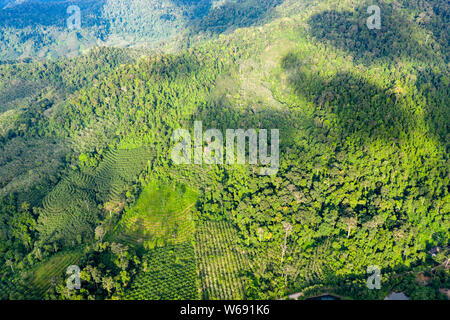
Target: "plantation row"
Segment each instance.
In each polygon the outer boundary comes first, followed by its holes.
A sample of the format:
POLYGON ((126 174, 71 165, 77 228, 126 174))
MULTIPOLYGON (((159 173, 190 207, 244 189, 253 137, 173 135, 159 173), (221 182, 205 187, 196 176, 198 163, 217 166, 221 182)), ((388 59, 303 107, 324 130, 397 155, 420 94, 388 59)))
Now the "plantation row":
POLYGON ((181 211, 167 216, 162 220, 156 221, 150 218, 142 217, 126 217, 123 221, 125 228, 122 232, 121 238, 132 243, 136 243, 148 241, 152 241, 154 239, 165 239, 172 244, 179 244, 188 240, 194 232, 194 224, 188 212, 181 211))
POLYGON ((10 281, 0 280, 0 300, 17 299, 43 299, 48 291, 57 284, 67 278, 66 271, 69 266, 79 264, 82 255, 80 251, 70 251, 68 252, 61 252, 49 259, 48 261, 41 263, 28 272, 24 272, 21 278, 10 281))
POLYGON ((132 150, 117 150, 108 152, 99 167, 95 170, 86 169, 81 172, 74 172, 60 182, 43 200, 43 207, 39 216, 38 226, 41 242, 59 241, 64 245, 73 245, 83 237, 92 235, 94 226, 100 214, 98 203, 109 201, 120 201, 124 199, 125 188, 143 169, 151 158, 151 153, 146 147, 132 150))
POLYGON ((47 291, 54 285, 59 281, 66 278, 66 271, 69 266, 74 265, 78 265, 82 254, 78 251, 73 251, 75 252, 60 253, 54 256, 46 262, 38 266, 34 271, 33 277, 29 280, 33 287, 40 295, 44 296, 47 291))
POLYGON ((132 150, 119 150, 109 151, 105 156, 105 158, 95 172, 95 184, 99 194, 98 195, 100 201, 116 201, 121 198, 121 194, 126 186, 135 179, 138 174, 142 171, 152 157, 152 152, 148 149, 144 147, 132 150))
POLYGON ((197 267, 199 271, 201 282, 202 299, 230 299, 235 300, 244 298, 244 289, 239 278, 239 273, 248 268, 249 264, 248 260, 244 252, 237 245, 238 241, 236 232, 230 223, 221 221, 223 222, 204 222, 197 228, 195 246, 197 267))
POLYGON ((144 256, 141 268, 129 291, 125 294, 124 298, 130 300, 189 300, 198 299, 198 290, 194 251, 193 245, 189 242, 183 244, 172 246, 167 246, 151 250, 144 256))

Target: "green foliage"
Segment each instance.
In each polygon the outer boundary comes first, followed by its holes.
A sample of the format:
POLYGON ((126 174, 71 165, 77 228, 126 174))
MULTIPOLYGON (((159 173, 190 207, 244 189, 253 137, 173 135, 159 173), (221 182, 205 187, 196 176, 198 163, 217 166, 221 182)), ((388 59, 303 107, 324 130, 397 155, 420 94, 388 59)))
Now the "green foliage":
MULTIPOLYGON (((380 299, 391 290, 405 291, 412 299, 442 298, 439 289, 448 288, 449 201, 448 47, 444 1, 422 2, 413 1, 385 2, 382 10, 387 13, 383 30, 367 30, 365 5, 354 6, 351 1, 292 1, 264 1, 261 8, 244 12, 247 2, 239 1, 215 6, 205 14, 211 26, 189 25, 210 35, 229 31, 209 41, 191 43, 191 48, 170 54, 128 50, 96 49, 76 59, 51 62, 0 66, 1 130, 3 149, 15 151, 14 144, 21 141, 20 152, 1 155, 3 194, 43 187, 32 198, 40 198, 59 178, 59 182, 43 200, 41 209, 32 210, 20 208, 25 196, 3 198, 1 208, 2 263, 2 281, 19 278, 19 273, 31 269, 36 260, 43 260, 64 246, 92 245, 83 268, 87 290, 73 294, 59 287, 60 298, 74 299, 109 298, 147 299, 244 298, 276 299, 300 290, 307 295, 329 292, 352 298, 380 299), (195 120, 202 120, 204 128, 279 128, 281 136, 279 172, 274 176, 259 176, 256 165, 177 166, 170 160, 172 131, 179 128, 191 128, 195 120), (372 264, 383 269, 383 290, 370 292, 365 288, 366 270, 372 264), (115 244, 103 243, 100 237, 93 246, 94 228, 100 224, 115 244), (254 25, 272 14, 282 16, 260 27, 254 25), (45 160, 56 157, 58 149, 66 158, 48 165, 45 160), (136 253, 125 250, 121 240, 138 249, 136 253), (37 172, 26 182, 25 170, 37 172), (437 246, 442 250, 433 256, 428 250, 437 246), (45 185, 38 179, 53 172, 45 185), (24 155, 39 155, 37 164, 24 155), (191 237, 195 229, 191 217, 198 221, 197 232, 191 237), (28 95, 20 91, 21 86, 27 87, 28 95), (65 145, 71 149, 66 151, 56 147, 65 145), (231 31, 235 25, 247 27, 231 31)), ((152 31, 123 19, 121 26, 127 33, 152 31)), ((16 297, 24 293, 18 280, 16 290, 6 297, 16 297)))
POLYGON ((35 267, 31 272, 30 276, 26 280, 29 285, 30 290, 34 290, 35 294, 40 297, 43 297, 50 289, 55 287, 58 282, 63 281, 67 278, 66 272, 68 267, 74 265, 78 265, 81 260, 82 252, 78 251, 65 251, 52 256, 51 258, 35 267))
POLYGON ((195 236, 195 247, 197 267, 199 271, 199 277, 201 281, 201 293, 202 299, 211 300, 221 299, 230 300, 242 300, 245 296, 245 291, 240 277, 249 267, 249 258, 243 248, 239 244, 238 236, 236 231, 230 223, 222 221, 223 222, 204 222, 200 224, 195 236))
POLYGON ((173 245, 183 243, 191 239, 195 228, 191 212, 195 207, 197 199, 197 193, 183 185, 177 185, 171 186, 153 182, 144 188, 139 198, 133 207, 128 210, 123 216, 116 228, 114 238, 135 245, 141 245, 152 248, 165 244, 171 244, 173 245))
POLYGON ((97 203, 104 203, 107 209, 112 206, 123 208, 126 199, 124 194, 127 187, 145 167, 151 158, 151 152, 145 148, 130 150, 117 150, 106 153, 99 167, 94 170, 87 169, 83 172, 73 172, 59 183, 44 199, 38 222, 38 229, 41 243, 56 242, 65 246, 78 244, 88 241, 94 234, 94 226, 100 217, 97 203))
POLYGON ((194 249, 191 243, 189 242, 183 244, 166 246, 162 248, 157 248, 148 251, 144 258, 137 276, 130 288, 124 295, 124 299, 129 300, 194 300, 198 299, 198 290, 196 269, 194 253, 194 249))

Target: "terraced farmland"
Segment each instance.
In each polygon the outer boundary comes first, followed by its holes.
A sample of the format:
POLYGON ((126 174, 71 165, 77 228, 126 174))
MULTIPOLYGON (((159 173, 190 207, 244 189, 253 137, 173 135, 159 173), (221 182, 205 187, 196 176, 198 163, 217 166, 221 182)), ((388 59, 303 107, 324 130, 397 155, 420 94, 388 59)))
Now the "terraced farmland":
POLYGON ((42 242, 60 241, 65 244, 73 245, 83 236, 93 234, 93 228, 100 213, 98 203, 114 201, 118 202, 123 201, 125 187, 134 180, 152 158, 152 154, 148 148, 140 148, 131 150, 117 150, 108 152, 99 167, 95 170, 86 170, 82 172, 73 172, 61 181, 43 200, 43 206, 38 221, 38 230, 42 242))
POLYGON ((153 157, 153 153, 147 148, 142 147, 137 149, 127 150, 124 149, 111 151, 106 154, 104 159, 95 172, 95 187, 98 192, 98 200, 104 202, 117 201, 121 199, 124 188, 135 179, 137 175, 141 172, 153 157))
POLYGON ((71 179, 77 175, 71 175, 60 182, 43 200, 43 207, 38 220, 38 230, 42 241, 61 241, 67 244, 74 244, 78 237, 92 233, 92 227, 96 221, 99 213, 95 200, 94 190, 77 188, 71 179))
POLYGON ((124 216, 116 229, 115 236, 117 240, 132 244, 141 244, 148 248, 152 248, 156 246, 161 246, 165 244, 178 244, 183 243, 191 238, 195 230, 194 222, 190 213, 196 203, 198 195, 192 190, 183 185, 169 186, 156 183, 150 183, 143 191, 135 206, 128 211, 124 216))
POLYGON ((191 300, 199 298, 194 251, 193 245, 189 242, 177 245, 171 245, 160 248, 156 248, 151 250, 144 256, 143 260, 146 265, 142 266, 130 289, 126 294, 124 298, 130 300, 191 300))
POLYGON ((239 273, 247 269, 249 265, 248 257, 237 245, 238 241, 236 232, 234 228, 229 222, 204 222, 197 227, 197 231, 195 235, 195 250, 197 267, 201 281, 201 291, 202 299, 211 300, 217 299, 236 300, 244 298, 244 289, 239 278, 239 273))

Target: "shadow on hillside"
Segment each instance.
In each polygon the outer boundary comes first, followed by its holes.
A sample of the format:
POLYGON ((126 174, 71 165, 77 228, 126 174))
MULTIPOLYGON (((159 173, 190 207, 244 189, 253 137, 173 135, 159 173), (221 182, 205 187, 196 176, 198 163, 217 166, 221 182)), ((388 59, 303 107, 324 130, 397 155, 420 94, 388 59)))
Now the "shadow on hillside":
MULTIPOLYGON (((265 108, 255 105, 251 108, 239 109, 224 96, 209 102, 204 106, 199 106, 196 112, 188 122, 191 123, 196 120, 201 120, 204 128, 211 128, 218 129, 224 133, 229 129, 264 129, 269 130, 278 128, 280 136, 280 154, 284 154, 287 149, 292 148, 296 149, 299 126, 310 129, 309 134, 310 139, 316 143, 322 142, 326 141, 326 129, 314 127, 314 119, 306 117, 304 118, 299 117, 295 112, 285 109, 273 109, 265 108)), ((268 138, 270 140, 270 132, 268 138)))
POLYGON ((289 53, 282 60, 282 68, 289 74, 288 81, 295 93, 312 101, 316 107, 315 113, 318 117, 335 118, 337 122, 336 125, 342 137, 355 136, 372 139, 379 137, 386 139, 398 139, 403 133, 407 133, 415 126, 414 116, 409 112, 403 97, 392 89, 388 90, 381 88, 365 79, 348 72, 342 72, 328 78, 324 78, 309 72, 309 68, 303 63, 301 57, 293 53, 289 53))
POLYGON ((261 23, 264 18, 269 16, 272 10, 284 2, 284 0, 239 0, 241 1, 229 2, 225 2, 221 5, 216 7, 211 7, 207 13, 201 17, 192 20, 188 25, 191 29, 192 34, 196 34, 200 32, 215 34, 220 34, 237 28, 248 27, 261 23))
MULTIPOLYGON (((411 22, 404 14, 386 4, 381 4, 381 30, 370 30, 365 23, 371 14, 367 13, 368 5, 356 7, 354 12, 324 11, 309 18, 310 33, 315 39, 350 53, 357 62, 369 65, 383 65, 405 61, 414 61, 415 65, 426 65, 415 70, 417 77, 415 84, 418 91, 427 102, 424 106, 424 117, 428 131, 436 136, 444 146, 448 145, 448 139, 450 111, 447 107, 449 103, 447 84, 448 80, 445 76, 445 61, 448 54, 444 48, 431 40, 422 38, 418 32, 422 26, 411 22)), ((354 131, 365 131, 372 132, 375 127, 395 128, 397 125, 405 133, 414 127, 415 120, 411 102, 402 101, 402 94, 393 87, 389 92, 362 79, 355 79, 354 75, 342 73, 331 79, 318 79, 314 76, 297 72, 291 79, 291 83, 298 94, 307 95, 320 105, 324 99, 338 108, 328 110, 338 115, 348 134, 354 131), (309 83, 313 83, 314 87, 305 87, 309 83)), ((285 68, 291 70, 301 65, 300 59, 290 55, 286 56, 283 63, 285 68)), ((436 21, 424 26, 433 32, 437 31, 430 28, 441 23, 436 21)), ((398 137, 400 130, 390 130, 390 136, 398 137)), ((442 16, 443 21, 447 18, 442 16)))
POLYGON ((361 142, 366 141, 372 141, 378 138, 388 141, 396 141, 415 130, 420 122, 424 122, 427 132, 448 150, 450 146, 449 137, 449 123, 450 115, 447 79, 442 73, 429 72, 429 70, 418 72, 418 79, 416 86, 418 93, 415 98, 411 98, 401 87, 393 84, 388 88, 382 88, 366 79, 350 72, 341 72, 328 78, 309 72, 308 66, 303 63, 301 57, 293 53, 289 53, 282 59, 282 67, 288 75, 288 82, 296 94, 303 97, 314 103, 315 109, 314 113, 318 118, 337 119, 335 126, 342 137, 356 137, 361 142), (416 106, 414 102, 419 98, 427 102, 421 106, 416 106))
POLYGON ((403 14, 386 4, 380 4, 381 13, 381 29, 369 29, 367 25, 367 19, 373 14, 367 13, 367 9, 372 3, 365 5, 361 5, 356 8, 354 12, 348 11, 339 12, 334 10, 326 11, 314 15, 309 19, 308 23, 310 27, 310 34, 315 38, 322 42, 331 44, 337 48, 351 52, 354 56, 357 59, 370 64, 377 60, 386 61, 386 57, 390 61, 397 61, 404 58, 422 61, 432 61, 436 56, 435 50, 428 41, 418 36, 419 27, 413 23, 403 14))

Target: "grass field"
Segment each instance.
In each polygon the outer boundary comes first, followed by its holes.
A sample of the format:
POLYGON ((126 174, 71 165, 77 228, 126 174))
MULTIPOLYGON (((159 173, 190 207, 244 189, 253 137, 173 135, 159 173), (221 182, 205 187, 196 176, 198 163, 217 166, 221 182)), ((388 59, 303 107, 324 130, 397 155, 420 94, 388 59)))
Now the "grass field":
POLYGON ((118 240, 133 244, 138 244, 143 245, 148 248, 152 248, 168 244, 180 244, 190 239, 194 232, 195 228, 194 222, 191 215, 191 211, 194 207, 198 197, 197 193, 191 189, 183 185, 164 185, 154 182, 145 187, 135 205, 129 210, 125 214, 116 228, 114 237, 118 240))
POLYGON ((33 271, 31 276, 29 280, 30 286, 30 290, 33 290, 34 293, 38 295, 44 296, 46 292, 50 289, 53 283, 56 283, 65 277, 66 270, 70 266, 79 264, 82 255, 82 251, 65 251, 57 254, 53 256, 48 260, 37 266, 33 271))

